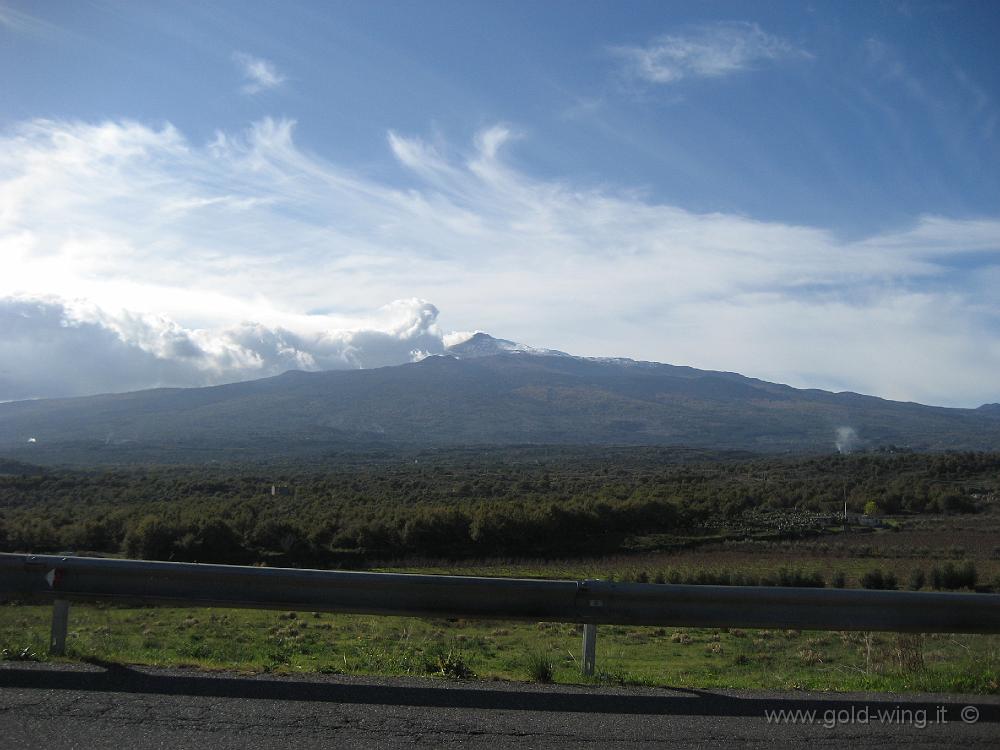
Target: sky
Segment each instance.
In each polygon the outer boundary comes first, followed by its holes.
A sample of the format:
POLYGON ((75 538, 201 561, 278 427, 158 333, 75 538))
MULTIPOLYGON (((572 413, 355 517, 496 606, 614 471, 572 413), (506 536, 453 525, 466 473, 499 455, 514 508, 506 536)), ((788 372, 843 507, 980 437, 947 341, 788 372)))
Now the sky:
POLYGON ((584 356, 617 356, 729 371, 793 385, 965 408, 1000 399, 1000 4, 993 2, 480 2, 341 2, 0 0, 0 401, 230 382, 299 370, 376 367, 419 360, 476 331, 584 356))

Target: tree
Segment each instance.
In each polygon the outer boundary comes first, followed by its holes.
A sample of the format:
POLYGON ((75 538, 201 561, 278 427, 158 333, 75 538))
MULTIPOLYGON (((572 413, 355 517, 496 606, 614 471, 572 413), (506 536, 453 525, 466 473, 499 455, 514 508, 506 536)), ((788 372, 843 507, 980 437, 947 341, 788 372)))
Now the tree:
POLYGON ((162 520, 154 516, 147 515, 127 531, 123 544, 123 551, 126 556, 131 558, 155 560, 167 560, 172 557, 174 541, 177 536, 174 529, 169 526, 162 520))

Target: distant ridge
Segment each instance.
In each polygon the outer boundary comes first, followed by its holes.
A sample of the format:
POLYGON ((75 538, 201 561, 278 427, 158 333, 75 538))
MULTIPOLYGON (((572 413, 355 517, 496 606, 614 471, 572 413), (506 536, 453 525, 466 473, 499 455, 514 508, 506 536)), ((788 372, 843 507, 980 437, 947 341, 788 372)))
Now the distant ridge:
POLYGON ((493 445, 663 445, 775 453, 828 453, 839 449, 1000 450, 1000 405, 988 404, 976 409, 956 409, 898 402, 859 394, 797 389, 736 374, 624 359, 585 358, 526 346, 479 333, 435 356, 410 364, 366 370, 313 372, 292 371, 276 377, 206 388, 162 389, 70 399, 51 399, 0 404, 0 455, 31 463, 70 463, 175 462, 315 458, 346 451, 493 445))

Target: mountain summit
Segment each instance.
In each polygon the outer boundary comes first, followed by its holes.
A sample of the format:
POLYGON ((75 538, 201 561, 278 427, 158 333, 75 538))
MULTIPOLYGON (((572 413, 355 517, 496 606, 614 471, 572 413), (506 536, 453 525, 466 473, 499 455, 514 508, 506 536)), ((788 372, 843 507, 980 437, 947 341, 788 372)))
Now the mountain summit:
POLYGON ((572 356, 562 352, 555 350, 537 348, 504 339, 499 339, 483 332, 478 332, 466 340, 446 348, 446 354, 462 359, 466 359, 514 353, 555 356, 572 356))

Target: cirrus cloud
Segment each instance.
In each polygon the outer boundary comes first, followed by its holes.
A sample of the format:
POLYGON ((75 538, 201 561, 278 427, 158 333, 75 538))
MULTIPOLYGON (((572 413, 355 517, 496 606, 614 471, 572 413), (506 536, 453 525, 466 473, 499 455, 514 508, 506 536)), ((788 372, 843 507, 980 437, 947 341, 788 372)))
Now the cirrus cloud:
POLYGON ((683 33, 666 34, 656 38, 646 45, 613 47, 611 51, 623 60, 630 75, 651 84, 670 84, 686 78, 716 78, 746 70, 762 62, 790 58, 804 58, 812 56, 783 38, 765 32, 756 23, 738 22, 720 22, 693 28, 683 33))
POLYGON ((286 77, 280 73, 272 62, 243 52, 234 52, 232 59, 240 69, 246 81, 241 90, 245 93, 251 95, 267 90, 276 88, 286 81, 286 77))
POLYGON ((41 383, 65 358, 58 347, 75 336, 95 342, 95 360, 116 361, 115 346, 125 346, 142 365, 105 367, 136 375, 61 382, 36 395, 210 382, 269 374, 288 367, 374 366, 401 362, 441 348, 442 330, 484 330, 539 346, 588 355, 618 355, 730 370, 801 386, 849 389, 895 398, 965 406, 997 400, 995 372, 1000 368, 1000 313, 990 301, 1000 280, 1000 218, 920 216, 905 226, 858 239, 842 239, 824 228, 758 221, 742 215, 694 212, 655 202, 629 190, 536 179, 505 160, 513 130, 501 125, 485 129, 467 149, 449 150, 400 133, 387 134, 387 143, 406 179, 389 181, 356 173, 297 146, 291 121, 263 119, 242 133, 218 133, 206 144, 193 143, 168 123, 30 121, 0 134, 0 294, 14 310, 49 300, 14 327, 0 326, 4 365, 18 359, 0 399, 21 398, 34 372, 41 383), (436 307, 406 301, 370 314, 387 300, 433 300, 450 326, 439 330, 436 307))

